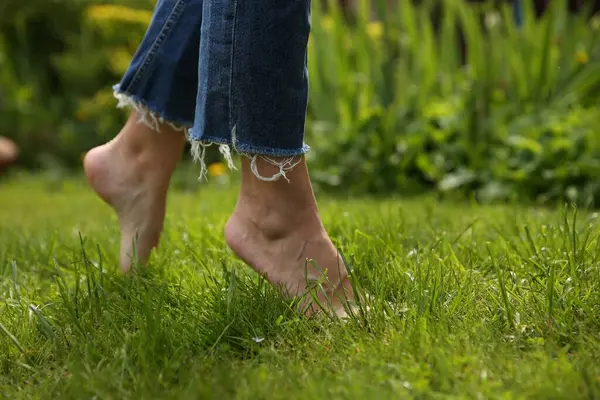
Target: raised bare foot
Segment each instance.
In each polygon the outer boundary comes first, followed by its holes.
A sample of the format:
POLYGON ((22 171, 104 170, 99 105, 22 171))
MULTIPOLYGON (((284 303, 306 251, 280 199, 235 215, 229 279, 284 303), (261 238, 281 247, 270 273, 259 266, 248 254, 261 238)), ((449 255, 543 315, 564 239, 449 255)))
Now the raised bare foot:
MULTIPOLYGON (((319 310, 319 304, 324 308, 332 308, 337 315, 344 317, 348 304, 353 301, 353 294, 345 264, 324 228, 320 219, 304 161, 287 174, 290 182, 283 179, 273 182, 262 182, 252 175, 248 160, 243 160, 242 171, 242 189, 238 203, 225 228, 225 237, 228 245, 243 261, 264 277, 286 295, 295 297, 304 295, 313 283, 320 282, 323 290, 316 290, 318 301, 307 295, 301 303, 307 314, 312 314, 319 310)), ((263 163, 260 168, 262 176, 269 176, 278 171, 263 163)))
POLYGON ((172 173, 180 157, 184 142, 184 135, 167 126, 161 127, 161 132, 156 132, 145 125, 136 123, 138 116, 134 114, 117 137, 109 143, 92 149, 84 158, 84 167, 86 175, 91 186, 101 198, 115 210, 120 224, 121 236, 120 264, 123 272, 128 272, 134 259, 143 264, 147 262, 152 249, 158 245, 164 222, 167 192, 172 173))

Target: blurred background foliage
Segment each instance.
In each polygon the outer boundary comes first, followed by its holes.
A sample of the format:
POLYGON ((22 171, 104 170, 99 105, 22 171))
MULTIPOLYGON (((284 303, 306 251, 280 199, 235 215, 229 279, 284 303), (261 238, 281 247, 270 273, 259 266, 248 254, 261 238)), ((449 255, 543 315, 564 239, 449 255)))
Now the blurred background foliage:
MULTIPOLYGON (((314 181, 320 188, 352 194, 414 194, 430 191, 476 196, 480 201, 523 199, 541 201, 571 200, 593 206, 600 198, 600 16, 594 15, 594 1, 585 2, 575 13, 567 0, 552 0, 542 14, 536 1, 470 2, 464 0, 410 1, 358 0, 351 11, 335 1, 322 0, 326 7, 313 7, 313 33, 309 47, 310 97, 306 139, 313 149, 309 154, 314 181)), ((115 136, 127 115, 116 109, 111 88, 124 72, 152 16, 153 0, 90 1, 86 0, 4 0, 0 5, 0 134, 13 138, 21 148, 20 166, 30 169, 77 170, 86 150, 115 136)))

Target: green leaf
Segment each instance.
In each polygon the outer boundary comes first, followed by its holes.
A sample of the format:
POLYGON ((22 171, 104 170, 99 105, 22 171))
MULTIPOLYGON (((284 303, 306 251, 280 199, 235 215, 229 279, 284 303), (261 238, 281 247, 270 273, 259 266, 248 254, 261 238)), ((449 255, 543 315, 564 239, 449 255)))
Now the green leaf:
POLYGON ((438 189, 442 191, 451 191, 473 182, 477 176, 475 172, 465 169, 463 169, 456 172, 447 174, 438 184, 438 189))
POLYGON ((536 155, 542 153, 543 149, 542 145, 536 141, 532 139, 523 136, 513 135, 508 138, 508 143, 514 147, 520 150, 526 150, 530 151, 536 155))

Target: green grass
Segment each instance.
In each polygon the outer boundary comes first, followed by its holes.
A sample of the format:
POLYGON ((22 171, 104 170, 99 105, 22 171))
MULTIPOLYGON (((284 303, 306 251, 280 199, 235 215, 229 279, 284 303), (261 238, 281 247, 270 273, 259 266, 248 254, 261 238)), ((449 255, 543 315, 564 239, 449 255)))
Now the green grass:
POLYGON ((0 398, 142 399, 147 398, 279 398, 290 399, 337 398, 600 398, 600 281, 597 214, 562 208, 542 210, 515 206, 488 206, 442 203, 433 199, 347 200, 321 198, 323 220, 354 269, 354 277, 372 296, 371 311, 344 324, 324 318, 307 320, 294 314, 287 303, 229 252, 222 238, 222 228, 235 201, 235 190, 209 186, 196 193, 172 193, 164 238, 149 267, 126 279, 117 272, 118 228, 110 211, 81 184, 73 181, 51 191, 46 183, 36 179, 0 183, 0 398))

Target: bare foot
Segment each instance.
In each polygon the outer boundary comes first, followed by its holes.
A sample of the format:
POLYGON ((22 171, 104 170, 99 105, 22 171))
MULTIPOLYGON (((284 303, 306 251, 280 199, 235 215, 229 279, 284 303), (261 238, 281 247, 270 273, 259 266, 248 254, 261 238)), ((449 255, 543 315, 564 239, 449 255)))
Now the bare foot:
MULTIPOLYGON (((316 291, 319 304, 327 308, 331 307, 338 316, 345 316, 345 309, 349 302, 353 301, 353 293, 348 277, 346 266, 322 225, 304 162, 288 173, 291 183, 283 179, 273 182, 262 182, 255 178, 249 170, 249 160, 243 160, 242 171, 242 189, 238 203, 225 228, 225 238, 230 248, 247 264, 282 291, 283 295, 302 296, 314 281, 320 282, 324 291, 316 291)), ((308 314, 312 314, 320 309, 317 303, 307 296, 302 304, 308 314)), ((266 176, 277 171, 263 164, 260 172, 266 176)))
POLYGON ((128 272, 135 258, 141 264, 146 263, 152 249, 158 245, 164 222, 167 192, 172 173, 179 159, 184 143, 184 135, 166 126, 159 133, 142 124, 137 124, 137 115, 134 114, 117 137, 109 143, 92 149, 84 158, 84 169, 90 185, 102 199, 114 209, 119 219, 121 234, 120 266, 123 272, 128 272))
MULTIPOLYGON (((324 291, 316 291, 320 304, 325 307, 332 307, 338 316, 345 316, 345 302, 352 300, 353 294, 344 262, 324 230, 312 230, 306 227, 294 226, 297 230, 273 235, 253 217, 252 213, 236 210, 226 225, 225 234, 227 244, 242 260, 276 287, 286 296, 302 296, 313 283, 320 282, 324 291)), ((308 314, 312 314, 320 307, 308 296, 302 303, 308 314)))

